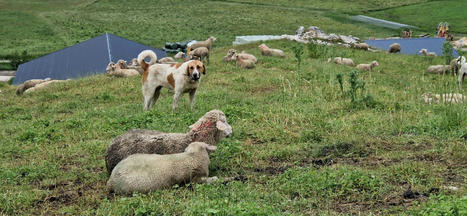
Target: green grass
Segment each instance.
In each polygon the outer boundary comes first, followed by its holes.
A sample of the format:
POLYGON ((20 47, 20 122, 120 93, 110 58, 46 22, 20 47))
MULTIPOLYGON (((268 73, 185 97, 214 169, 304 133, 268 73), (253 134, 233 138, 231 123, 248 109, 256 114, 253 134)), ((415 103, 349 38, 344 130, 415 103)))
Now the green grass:
POLYGON ((367 15, 371 16, 416 26, 422 30, 430 33, 435 34, 437 26, 441 22, 448 22, 450 25, 450 32, 457 33, 467 34, 467 21, 465 18, 465 9, 467 6, 467 2, 462 0, 451 0, 449 1, 431 1, 426 3, 413 5, 391 9, 372 12, 367 15))
MULTIPOLYGON (((332 47, 312 59, 306 47, 298 73, 293 48, 295 42, 285 41, 267 42, 270 47, 284 49, 288 58, 282 59, 261 56, 257 43, 235 47, 258 57, 259 62, 254 70, 244 70, 222 61, 236 34, 280 34, 294 31, 300 25, 317 25, 328 31, 364 36, 393 34, 370 26, 343 22, 327 16, 330 12, 277 7, 268 7, 273 13, 262 10, 264 6, 201 1, 194 5, 162 1, 155 5, 145 1, 140 4, 101 0, 91 4, 58 4, 59 9, 49 9, 43 5, 37 10, 8 1, 12 13, 39 16, 42 23, 50 28, 62 41, 50 43, 44 33, 37 33, 34 43, 26 43, 22 46, 0 49, 5 53, 21 49, 53 50, 107 31, 157 47, 167 41, 185 40, 188 36, 200 40, 212 34, 218 38, 211 55, 211 61, 196 97, 195 111, 190 112, 187 96, 181 100, 177 112, 171 113, 172 93, 163 90, 159 100, 149 112, 143 112, 140 78, 114 78, 100 75, 58 84, 42 91, 17 97, 14 86, 0 83, 0 188, 0 214, 13 215, 43 214, 120 215, 313 215, 377 214, 384 215, 443 213, 454 215, 465 211, 467 144, 467 106, 443 104, 425 105, 420 96, 426 92, 441 93, 458 91, 455 77, 423 74, 429 64, 442 64, 443 57, 434 57, 433 62, 421 56, 392 55, 332 47), (105 170, 104 153, 112 139, 130 129, 138 128, 174 132, 187 132, 188 126, 211 109, 222 109, 233 129, 233 137, 222 140, 210 158, 210 176, 235 177, 234 181, 205 185, 180 186, 147 194, 136 194, 128 197, 109 194, 105 187, 108 176, 105 170), (357 90, 355 102, 351 102, 349 78, 353 68, 326 63, 329 56, 348 56, 358 64, 377 60, 380 65, 373 72, 359 72, 356 81, 366 84, 364 90, 357 90), (183 16, 201 6, 214 8, 196 17, 183 16), (418 195, 411 198, 402 197, 409 188, 418 195), (335 77, 342 74, 343 93, 335 77), (456 186, 458 191, 448 190, 447 186, 456 186), (168 19, 167 25, 157 24, 168 19), (239 24, 234 19, 245 21, 239 24), (284 19, 277 14, 291 18, 284 19)), ((6 41, 13 41, 13 36, 29 30, 21 28, 6 35, 6 41)))

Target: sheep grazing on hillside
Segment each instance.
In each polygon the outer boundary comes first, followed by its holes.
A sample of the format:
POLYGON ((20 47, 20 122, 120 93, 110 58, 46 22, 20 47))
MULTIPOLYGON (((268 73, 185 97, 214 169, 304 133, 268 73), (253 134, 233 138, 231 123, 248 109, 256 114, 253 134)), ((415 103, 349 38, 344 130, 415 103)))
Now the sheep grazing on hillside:
POLYGON ((136 69, 129 69, 124 60, 120 60, 116 63, 118 64, 115 64, 112 62, 109 63, 106 69, 106 72, 109 76, 110 75, 118 77, 129 77, 133 76, 140 75, 140 72, 136 69))
POLYGON ((240 56, 242 55, 235 55, 236 57, 236 66, 239 67, 247 69, 251 69, 255 67, 255 63, 253 59, 245 59, 240 56))
POLYGON ((27 93, 35 92, 41 89, 43 89, 48 86, 54 83, 59 83, 68 81, 71 79, 66 79, 68 80, 51 80, 44 82, 38 84, 33 87, 28 89, 25 92, 24 90, 24 94, 29 94, 27 93))
POLYGON ((203 62, 204 62, 205 57, 207 60, 207 64, 209 64, 209 52, 208 48, 204 47, 199 47, 197 48, 192 50, 190 53, 194 59, 197 59, 203 62))
POLYGON ((229 49, 226 55, 225 57, 224 55, 224 61, 226 62, 230 62, 236 60, 236 56, 234 59, 234 55, 235 55, 237 51, 234 49, 229 49))
POLYGON ((191 55, 191 51, 199 47, 205 47, 210 51, 212 47, 212 45, 216 40, 216 38, 211 36, 211 37, 204 41, 199 41, 195 43, 188 47, 187 51, 187 55, 191 55))
POLYGON ((435 52, 427 52, 427 49, 422 49, 418 52, 421 53, 425 56, 437 56, 435 52))
POLYGON ((285 54, 282 50, 276 49, 272 49, 268 47, 263 43, 264 44, 259 45, 259 47, 263 56, 273 56, 283 58, 285 58, 285 54))
POLYGON ((23 84, 19 85, 17 89, 16 90, 16 94, 18 95, 22 95, 26 90, 35 86, 38 84, 46 82, 52 80, 49 78, 47 78, 43 80, 41 79, 34 79, 25 81, 23 84))
POLYGON ((458 93, 450 93, 444 94, 441 96, 440 94, 424 93, 423 95, 422 93, 422 98, 425 102, 426 103, 430 104, 435 103, 440 103, 440 101, 443 103, 453 103, 451 104, 462 103, 467 102, 467 96, 463 96, 462 94, 458 93))
POLYGON ((158 154, 134 154, 119 162, 113 170, 107 183, 107 188, 112 191, 118 194, 131 194, 135 192, 145 193, 158 190, 172 187, 173 185, 192 182, 197 183, 201 183, 209 174, 209 165, 210 161, 208 152, 216 150, 216 146, 210 145, 203 142, 193 142, 186 147, 183 153, 162 155, 158 154))
POLYGON ((356 45, 355 46, 356 49, 369 50, 369 45, 365 43, 359 43, 356 45))
POLYGON ((173 57, 176 59, 180 59, 184 62, 194 59, 192 58, 194 57, 186 55, 184 52, 179 52, 173 57))
POLYGON ((394 43, 390 45, 388 49, 388 53, 399 53, 401 52, 401 48, 400 44, 396 43, 394 43))
POLYGON ((158 58, 157 63, 162 64, 171 64, 178 63, 173 59, 175 58, 169 57, 165 57, 160 59, 159 60, 158 58))
POLYGON ((450 69, 450 65, 432 65, 427 68, 426 73, 434 74, 438 74, 449 73, 450 69))
POLYGON ((373 68, 380 65, 378 63, 377 61, 373 61, 369 64, 361 64, 357 65, 357 69, 367 71, 372 71, 373 68))
POLYGON ((213 110, 208 112, 194 124, 190 127, 190 131, 186 133, 166 133, 158 131, 144 130, 131 130, 115 138, 106 150, 105 157, 106 167, 109 174, 110 174, 115 166, 122 160, 128 156, 136 153, 153 154, 170 154, 183 152, 184 149, 192 142, 204 142, 210 145, 215 145, 222 139, 226 137, 230 137, 232 133, 232 127, 228 124, 224 112, 217 110, 213 110))

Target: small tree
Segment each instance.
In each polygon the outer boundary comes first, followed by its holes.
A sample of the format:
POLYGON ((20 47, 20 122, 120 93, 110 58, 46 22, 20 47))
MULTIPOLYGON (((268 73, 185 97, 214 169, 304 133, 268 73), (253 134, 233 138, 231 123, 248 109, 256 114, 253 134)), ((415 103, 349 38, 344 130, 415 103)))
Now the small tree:
POLYGON ((300 66, 302 61, 302 57, 304 53, 304 49, 302 44, 297 44, 292 47, 294 53, 297 61, 297 71, 301 70, 300 69, 300 66))

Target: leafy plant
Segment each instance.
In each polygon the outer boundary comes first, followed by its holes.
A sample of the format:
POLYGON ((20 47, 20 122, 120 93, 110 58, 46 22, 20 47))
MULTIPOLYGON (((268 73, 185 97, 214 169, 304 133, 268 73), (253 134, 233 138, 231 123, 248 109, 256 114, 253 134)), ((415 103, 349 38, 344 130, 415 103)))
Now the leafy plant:
POLYGON ((452 58, 453 53, 452 51, 453 47, 449 41, 445 41, 443 44, 443 55, 445 59, 445 64, 448 65, 449 65, 452 58))
POLYGON ((295 57, 297 61, 297 71, 301 70, 300 69, 300 66, 302 61, 302 57, 304 53, 304 49, 302 44, 297 44, 293 46, 292 45, 292 49, 295 55, 295 57))
POLYGON ((311 42, 307 45, 308 54, 310 58, 319 58, 326 55, 328 51, 328 50, 327 46, 323 45, 319 45, 315 43, 311 42))

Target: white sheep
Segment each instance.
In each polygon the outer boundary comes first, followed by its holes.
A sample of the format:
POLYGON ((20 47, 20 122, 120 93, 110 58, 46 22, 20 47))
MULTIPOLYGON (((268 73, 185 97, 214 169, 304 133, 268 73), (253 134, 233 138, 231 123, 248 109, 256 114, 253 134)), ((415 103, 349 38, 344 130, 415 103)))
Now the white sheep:
POLYGON ((401 47, 399 43, 394 43, 390 45, 388 51, 390 53, 397 53, 399 52, 400 54, 401 50, 401 47))
POLYGON ((255 67, 255 63, 254 60, 250 59, 244 59, 240 56, 242 55, 236 55, 236 66, 239 67, 247 69, 250 69, 255 67))
POLYGON ((364 50, 368 50, 369 49, 369 45, 365 43, 357 43, 359 44, 355 45, 355 48, 364 50))
POLYGON ((216 146, 210 145, 203 142, 193 142, 188 145, 183 153, 163 155, 155 154, 134 154, 119 162, 113 170, 107 183, 107 188, 112 191, 118 194, 131 194, 135 192, 145 193, 162 189, 169 188, 173 185, 192 182, 195 183, 201 183, 205 177, 209 176, 209 165, 210 161, 208 152, 216 150, 216 146))
POLYGON ((466 59, 463 55, 461 58, 460 56, 458 63, 460 64, 460 68, 458 72, 458 79, 459 89, 462 89, 462 83, 464 79, 464 78, 467 74, 467 66, 466 59))
POLYGON ((192 50, 190 54, 192 55, 192 57, 201 61, 204 62, 204 59, 207 58, 207 64, 209 64, 209 52, 208 48, 204 47, 199 47, 197 48, 192 50))
POLYGON ((170 154, 183 152, 184 149, 192 142, 204 142, 210 145, 215 145, 222 139, 226 137, 230 137, 232 133, 232 127, 228 124, 224 112, 217 110, 213 110, 208 112, 194 124, 190 127, 190 131, 187 133, 166 133, 158 131, 146 130, 130 130, 114 139, 106 150, 105 157, 106 166, 108 173, 111 173, 112 169, 123 159, 130 155, 138 153, 153 154, 170 154))
POLYGON ((274 56, 282 58, 285 58, 285 54, 282 50, 276 49, 272 49, 268 47, 263 43, 264 44, 259 45, 259 47, 263 56, 274 56))
POLYGON ((16 90, 16 94, 18 95, 22 95, 27 89, 32 88, 38 84, 46 82, 52 80, 49 78, 45 78, 47 79, 33 79, 25 81, 23 84, 19 85, 17 89, 16 90))
POLYGON ((69 79, 65 80, 49 80, 45 82, 40 83, 31 88, 30 88, 25 91, 24 90, 24 94, 29 94, 27 93, 35 92, 41 89, 43 89, 51 84, 56 83, 65 82, 71 80, 69 79))
POLYGON ((451 104, 462 103, 467 102, 467 96, 463 96, 462 94, 458 93, 450 93, 444 94, 441 96, 440 94, 424 93, 423 95, 422 93, 422 98, 425 102, 426 103, 430 104, 435 103, 440 103, 440 101, 444 103, 453 103, 451 104))
POLYGON ((136 69, 129 69, 124 60, 120 60, 116 63, 118 64, 115 64, 112 62, 109 63, 106 69, 106 72, 107 74, 119 77, 129 77, 133 76, 140 75, 140 72, 136 69))
POLYGON ((450 65, 432 65, 427 68, 426 73, 435 74, 439 74, 448 73, 450 70, 450 65))
POLYGON ((173 57, 176 59, 180 59, 184 62, 194 59, 192 58, 194 57, 186 55, 184 52, 179 52, 173 57))
POLYGON ((211 50, 212 45, 216 40, 216 38, 211 36, 211 37, 204 41, 199 41, 195 43, 188 47, 187 51, 187 55, 191 55, 191 51, 199 47, 205 47, 209 50, 211 50))
POLYGON ((235 55, 237 51, 234 49, 229 49, 226 55, 225 57, 224 55, 224 61, 226 62, 230 62, 236 60, 236 58, 234 58, 234 54, 235 55))
MULTIPOLYGON (((338 64, 342 64, 353 67, 354 65, 355 67, 355 65, 352 59, 348 58, 336 57, 332 60, 333 63, 338 64)), ((331 62, 331 58, 328 58, 328 63, 330 63, 331 62)))
POLYGON ((437 56, 435 52, 427 52, 427 49, 422 49, 418 52, 421 53, 425 56, 437 56))
POLYGON ((357 65, 357 69, 367 71, 372 71, 373 68, 380 65, 378 63, 377 61, 373 61, 369 64, 361 64, 357 65))
POLYGON ((173 59, 175 58, 169 57, 165 57, 160 59, 159 60, 158 58, 157 63, 162 64, 171 64, 178 63, 173 59))
POLYGON ((246 53, 247 52, 243 51, 240 53, 234 53, 232 57, 232 60, 237 60, 237 57, 243 60, 251 61, 256 64, 258 62, 256 57, 254 55, 246 53))

